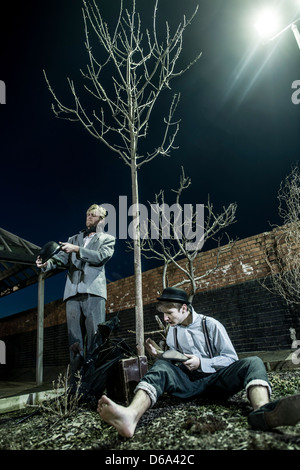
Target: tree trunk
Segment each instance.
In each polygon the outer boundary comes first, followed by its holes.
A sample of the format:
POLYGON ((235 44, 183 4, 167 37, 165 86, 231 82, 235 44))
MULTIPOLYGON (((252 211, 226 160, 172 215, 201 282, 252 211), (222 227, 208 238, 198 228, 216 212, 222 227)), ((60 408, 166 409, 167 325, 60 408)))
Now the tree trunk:
POLYGON ((89 59, 86 72, 81 72, 90 85, 84 87, 92 97, 100 101, 101 105, 98 112, 94 109, 91 115, 85 111, 72 80, 68 80, 74 103, 73 109, 64 105, 56 96, 45 74, 47 85, 56 103, 52 108, 57 117, 80 122, 88 132, 117 154, 131 169, 133 220, 132 224, 133 232, 135 289, 136 337, 137 351, 139 355, 144 355, 143 308, 140 225, 137 171, 144 163, 148 163, 159 155, 169 156, 179 129, 179 121, 173 123, 173 118, 180 95, 175 93, 169 109, 168 117, 164 119, 164 129, 160 145, 155 145, 154 150, 149 149, 145 155, 137 155, 137 151, 139 139, 148 137, 149 120, 154 106, 161 92, 167 88, 170 89, 170 80, 183 74, 200 58, 201 53, 185 67, 176 71, 176 63, 182 51, 182 35, 196 14, 198 6, 188 20, 185 16, 172 36, 167 21, 165 43, 159 46, 156 27, 156 19, 158 0, 154 1, 153 26, 152 34, 147 28, 143 35, 140 15, 136 10, 136 0, 132 0, 132 12, 124 8, 123 1, 120 2, 120 11, 114 31, 110 33, 109 28, 102 16, 96 0, 87 1, 83 0, 83 12, 85 35, 85 44, 89 59), (89 26, 93 30, 106 55, 102 64, 98 62, 89 38, 89 26), (116 73, 112 76, 108 69, 109 79, 113 78, 113 87, 105 90, 102 71, 108 63, 113 64, 116 73), (112 116, 112 125, 106 120, 107 114, 112 116), (115 137, 110 136, 115 132, 115 137))
POLYGON ((144 330, 143 307, 142 282, 141 255, 140 237, 139 206, 138 188, 136 160, 132 158, 131 169, 132 190, 133 214, 133 232, 134 254, 134 263, 135 285, 135 307, 136 329, 136 339, 137 355, 144 355, 144 330))

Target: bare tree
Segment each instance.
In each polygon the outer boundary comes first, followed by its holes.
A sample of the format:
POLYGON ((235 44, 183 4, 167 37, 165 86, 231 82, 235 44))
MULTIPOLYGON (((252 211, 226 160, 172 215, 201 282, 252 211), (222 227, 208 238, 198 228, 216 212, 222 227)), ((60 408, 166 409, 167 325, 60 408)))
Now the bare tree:
POLYGON ((272 292, 279 295, 283 298, 290 304, 300 304, 300 204, 300 178, 299 169, 296 165, 281 184, 278 192, 279 208, 279 214, 283 221, 283 225, 274 229, 272 236, 272 243, 267 247, 266 256, 266 261, 270 269, 272 284, 271 288, 266 286, 266 278, 262 284, 272 292))
POLYGON ((177 70, 177 63, 182 51, 183 34, 197 12, 197 8, 188 20, 185 16, 173 34, 167 21, 164 41, 159 43, 157 21, 158 0, 155 0, 152 30, 146 29, 143 34, 140 14, 136 10, 136 1, 132 0, 132 9, 130 13, 123 5, 123 0, 120 0, 120 11, 112 33, 104 20, 95 0, 88 1, 83 0, 83 15, 85 35, 85 45, 89 60, 86 71, 81 73, 85 81, 84 89, 96 105, 90 112, 83 104, 73 81, 67 78, 73 99, 73 107, 65 106, 56 95, 45 74, 46 81, 55 103, 52 108, 57 117, 78 122, 95 138, 104 144, 130 168, 132 193, 135 288, 136 329, 137 349, 139 355, 144 353, 144 338, 140 239, 138 169, 159 155, 170 155, 179 126, 179 122, 174 122, 174 115, 180 96, 174 95, 164 121, 164 130, 159 144, 153 150, 142 152, 140 142, 148 137, 150 116, 163 90, 170 89, 170 80, 179 77, 199 59, 200 53, 184 68, 177 70), (97 48, 90 37, 90 29, 95 35, 97 42, 97 48))
POLYGON ((236 222, 235 216, 237 207, 236 203, 230 203, 220 214, 215 213, 213 206, 209 199, 206 205, 196 205, 196 210, 189 204, 185 204, 183 212, 180 199, 183 191, 191 185, 191 179, 186 177, 182 166, 179 188, 173 191, 176 195, 174 204, 166 212, 165 196, 162 190, 155 197, 155 203, 151 205, 152 218, 144 225, 143 232, 142 254, 149 259, 156 259, 162 261, 164 266, 163 273, 163 289, 169 285, 168 274, 168 267, 173 264, 183 273, 183 279, 172 286, 177 287, 190 283, 190 297, 191 301, 198 288, 200 281, 219 267, 219 257, 222 249, 221 242, 223 235, 227 236, 228 250, 232 247, 233 242, 224 230, 230 225, 236 222), (201 275, 196 275, 195 262, 205 242, 210 240, 216 242, 218 246, 215 266, 201 275), (204 212, 206 211, 206 218, 204 212))

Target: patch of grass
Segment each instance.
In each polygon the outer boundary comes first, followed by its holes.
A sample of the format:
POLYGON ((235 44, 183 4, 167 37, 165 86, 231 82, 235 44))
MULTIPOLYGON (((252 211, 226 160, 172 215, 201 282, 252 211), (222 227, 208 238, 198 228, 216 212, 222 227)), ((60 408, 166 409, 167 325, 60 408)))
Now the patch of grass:
POLYGON ((78 411, 81 395, 79 391, 81 384, 81 378, 80 374, 77 375, 76 379, 76 384, 73 389, 69 386, 70 380, 69 365, 65 373, 65 374, 60 373, 57 379, 57 381, 53 381, 53 389, 51 394, 51 398, 46 399, 41 402, 38 406, 39 410, 44 414, 48 415, 52 417, 61 418, 65 418, 74 415, 78 411))
POLYGON ((275 372, 271 372, 268 374, 271 385, 272 386, 273 398, 279 398, 284 396, 289 395, 300 393, 300 379, 299 370, 294 371, 277 373, 275 372))

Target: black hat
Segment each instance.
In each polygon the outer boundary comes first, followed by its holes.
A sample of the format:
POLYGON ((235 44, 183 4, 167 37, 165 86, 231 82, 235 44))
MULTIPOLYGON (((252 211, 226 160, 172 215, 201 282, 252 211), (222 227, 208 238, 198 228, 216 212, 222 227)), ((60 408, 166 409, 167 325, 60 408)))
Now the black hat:
POLYGON ((49 260, 49 259, 60 251, 61 247, 58 243, 54 241, 49 241, 51 242, 47 242, 41 249, 39 255, 42 259, 43 262, 45 262, 49 260))
POLYGON ((170 301, 188 304, 190 304, 187 293, 182 289, 177 288, 173 287, 169 287, 164 289, 161 296, 157 298, 157 300, 164 301, 170 301))

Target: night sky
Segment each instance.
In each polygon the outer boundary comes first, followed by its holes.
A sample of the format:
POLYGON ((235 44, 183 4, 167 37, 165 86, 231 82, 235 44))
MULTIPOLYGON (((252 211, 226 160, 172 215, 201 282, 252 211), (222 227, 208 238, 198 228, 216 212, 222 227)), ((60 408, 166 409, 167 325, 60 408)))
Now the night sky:
MULTIPOLYGON (((181 77, 171 82, 172 91, 164 91, 155 113, 151 132, 154 147, 160 143, 159 133, 173 93, 182 93, 176 116, 181 122, 175 145, 179 147, 168 158, 160 157, 143 166, 139 173, 140 202, 146 204, 163 188, 166 193, 166 202, 174 203, 170 190, 177 187, 182 164, 192 183, 185 195, 185 203, 205 203, 209 194, 217 212, 233 201, 237 203, 237 223, 230 228, 230 235, 240 239, 272 229, 270 224, 279 224, 277 193, 280 184, 300 158, 300 106, 292 103, 292 83, 300 78, 300 52, 291 30, 270 44, 261 44, 253 27, 258 13, 263 5, 277 6, 281 14, 282 28, 300 15, 300 2, 295 0, 274 1, 246 0, 159 0, 158 21, 162 28, 167 17, 172 28, 180 22, 184 13, 189 17, 199 3, 199 12, 185 33, 181 63, 187 63, 202 51, 202 58, 181 77)), ((80 69, 85 69, 87 58, 80 0, 22 1, 18 0, 5 7, 5 17, 1 14, 0 79, 6 83, 6 104, 0 106, 1 166, 0 174, 1 208, 0 227, 40 246, 50 240, 63 241, 84 227, 86 209, 93 203, 110 203, 118 209, 119 196, 126 195, 131 204, 130 170, 119 158, 86 132, 81 125, 55 118, 51 110, 52 99, 42 74, 45 69, 52 86, 63 103, 72 104, 67 77, 75 81, 83 103, 85 94, 80 69)), ((37 303, 37 285, 0 299, 0 317, 35 307, 37 303)), ((107 279, 113 281, 133 274, 132 254, 127 252, 123 241, 117 240, 114 258, 107 264, 107 279)), ((46 281, 45 302, 63 297, 65 272, 46 281)), ((119 0, 100 1, 99 6, 109 24, 118 14, 119 0)), ((148 25, 153 10, 154 0, 137 0, 137 8, 148 25)), ((143 260, 143 271, 154 266, 143 260)))

